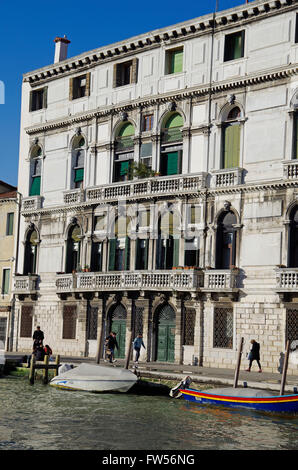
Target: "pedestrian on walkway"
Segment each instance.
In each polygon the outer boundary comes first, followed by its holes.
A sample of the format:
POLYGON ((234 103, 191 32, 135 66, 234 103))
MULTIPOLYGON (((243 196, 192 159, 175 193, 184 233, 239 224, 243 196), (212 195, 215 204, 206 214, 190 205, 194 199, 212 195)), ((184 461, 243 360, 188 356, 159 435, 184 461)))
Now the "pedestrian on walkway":
POLYGON ((111 332, 109 336, 106 339, 106 345, 108 350, 110 351, 109 360, 110 363, 116 362, 116 360, 114 358, 114 354, 115 346, 119 351, 119 348, 116 337, 116 333, 115 332, 111 332))
POLYGON ((253 361, 256 360, 259 368, 259 371, 257 372, 261 373, 262 371, 260 361, 260 344, 258 343, 253 339, 251 341, 252 347, 251 349, 248 357, 249 361, 249 365, 248 369, 245 370, 249 372, 250 372, 252 364, 253 361))
POLYGON ((139 358, 140 354, 140 350, 142 346, 146 349, 144 344, 142 335, 140 332, 137 337, 134 339, 133 344, 134 349, 136 352, 135 362, 138 363, 139 358))
POLYGON ((37 346, 42 345, 44 338, 44 334, 42 330, 41 331, 40 326, 37 326, 35 332, 34 330, 33 338, 34 344, 37 346))

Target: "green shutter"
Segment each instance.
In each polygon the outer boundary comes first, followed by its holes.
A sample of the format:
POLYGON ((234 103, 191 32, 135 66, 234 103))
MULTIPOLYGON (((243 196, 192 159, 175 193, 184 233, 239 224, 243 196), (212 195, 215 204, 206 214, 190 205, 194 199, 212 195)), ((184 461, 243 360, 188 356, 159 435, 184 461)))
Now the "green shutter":
POLYGON ((130 266, 130 239, 127 235, 125 241, 125 261, 124 268, 125 270, 129 270, 130 266))
POLYGON ((115 269, 115 263, 116 245, 116 239, 110 239, 109 242, 109 271, 114 271, 115 269))
POLYGON ((8 294, 9 292, 9 287, 10 273, 10 269, 4 269, 3 271, 2 288, 2 294, 8 294))
POLYGON ((173 175, 178 174, 178 153, 177 151, 175 152, 171 152, 167 154, 167 175, 173 175))
POLYGON ((171 64, 171 68, 170 73, 175 73, 182 72, 183 70, 183 50, 172 51, 171 64))
POLYGON ((223 168, 234 168, 239 166, 240 146, 240 124, 230 125, 224 128, 224 147, 223 164, 223 168))
POLYGON ((184 124, 182 116, 178 113, 173 113, 166 122, 165 124, 165 128, 171 128, 182 127, 184 124))
POLYGON ((174 238, 173 241, 173 266, 175 267, 179 266, 179 240, 178 238, 174 238))
POLYGON ((130 162, 128 161, 123 161, 125 162, 121 162, 120 167, 120 176, 123 176, 128 174, 129 170, 129 166, 130 162))
POLYGON ((35 176, 37 177, 33 177, 32 180, 29 196, 33 196, 40 195, 40 187, 41 177, 39 176, 35 176))
POLYGON ((7 216, 7 226, 6 235, 13 235, 13 231, 14 217, 14 213, 8 213, 7 216))
POLYGON ((75 182, 79 182, 83 181, 84 177, 84 168, 80 168, 75 170, 75 182))

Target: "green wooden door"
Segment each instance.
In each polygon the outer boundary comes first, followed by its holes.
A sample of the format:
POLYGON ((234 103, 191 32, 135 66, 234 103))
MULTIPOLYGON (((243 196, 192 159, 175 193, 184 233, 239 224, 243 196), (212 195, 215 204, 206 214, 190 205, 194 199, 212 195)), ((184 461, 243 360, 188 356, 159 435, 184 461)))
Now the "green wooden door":
POLYGON ((166 304, 161 307, 157 315, 156 320, 156 360, 162 362, 174 362, 175 352, 175 330, 176 324, 175 317, 175 313, 173 309, 170 305, 166 304))
POLYGON ((116 337, 119 348, 120 349, 115 348, 115 358, 125 358, 125 348, 126 328, 126 321, 122 319, 116 319, 112 321, 111 330, 115 332, 116 333, 116 337))

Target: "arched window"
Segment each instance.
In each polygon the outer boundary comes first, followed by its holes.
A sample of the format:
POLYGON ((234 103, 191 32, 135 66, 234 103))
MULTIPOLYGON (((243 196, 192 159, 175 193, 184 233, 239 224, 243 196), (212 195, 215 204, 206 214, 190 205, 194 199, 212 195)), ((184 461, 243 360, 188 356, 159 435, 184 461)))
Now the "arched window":
POLYGON ((118 217, 115 222, 114 238, 110 238, 109 243, 109 271, 115 271, 130 270, 130 240, 127 229, 129 221, 128 217, 118 217))
POLYGON ((290 214, 289 240, 289 244, 288 263, 289 267, 293 268, 297 268, 298 266, 298 206, 296 205, 292 210, 290 214))
POLYGON ((42 150, 40 146, 39 145, 35 145, 32 150, 31 153, 30 177, 30 188, 29 195, 32 196, 40 195, 41 181, 42 155, 42 150))
POLYGON ((79 269, 80 265, 81 241, 81 232, 80 227, 76 224, 71 227, 68 234, 67 244, 66 257, 66 273, 70 273, 79 269))
POLYGON ((73 188, 83 188, 84 178, 85 151, 84 149, 85 145, 85 139, 81 136, 76 136, 73 142, 72 154, 73 170, 73 188))
POLYGON ((134 141, 135 129, 132 123, 128 122, 122 125, 118 131, 115 142, 114 168, 113 177, 114 182, 126 181, 132 179, 132 167, 134 159, 134 141))
POLYGON ((183 152, 182 135, 182 128, 184 123, 181 115, 177 112, 173 112, 168 115, 164 121, 162 132, 162 141, 160 163, 160 173, 164 176, 177 174, 181 173, 182 169, 182 156, 183 152))
POLYGON ((239 107, 235 106, 230 111, 223 125, 223 140, 222 163, 222 169, 239 167, 240 153, 240 146, 241 124, 239 123, 239 119, 241 116, 241 112, 239 107))
POLYGON ((179 243, 181 235, 179 231, 180 223, 179 216, 174 212, 169 211, 163 215, 159 218, 158 227, 158 234, 156 250, 156 269, 172 269, 172 267, 177 267, 179 264, 179 249, 180 243, 179 243))
POLYGON ((25 245, 24 266, 24 275, 33 274, 37 273, 36 272, 37 255, 38 239, 38 235, 34 227, 28 233, 26 239, 25 245))
POLYGON ((218 224, 216 238, 216 269, 230 269, 235 266, 236 258, 236 229, 234 226, 237 222, 235 214, 231 211, 221 213, 218 220, 218 224))

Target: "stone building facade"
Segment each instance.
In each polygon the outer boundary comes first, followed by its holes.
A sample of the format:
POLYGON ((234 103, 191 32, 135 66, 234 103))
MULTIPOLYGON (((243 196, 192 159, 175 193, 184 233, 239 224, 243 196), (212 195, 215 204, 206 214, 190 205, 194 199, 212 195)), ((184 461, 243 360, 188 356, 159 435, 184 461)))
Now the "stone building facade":
POLYGON ((297 2, 290 0, 254 2, 158 30, 70 58, 66 57, 68 38, 56 38, 55 64, 23 75, 19 178, 19 191, 23 194, 18 267, 19 274, 14 281, 14 292, 17 298, 14 344, 18 350, 30 350, 33 327, 40 324, 53 351, 66 355, 95 356, 101 339, 112 329, 117 332, 120 358, 125 356, 131 334, 143 333, 146 350, 142 350, 142 360, 194 364, 216 367, 234 367, 240 338, 244 336, 246 353, 252 337, 261 343, 263 371, 279 370, 286 342, 297 339, 298 285, 297 231, 298 209, 297 117, 298 95, 297 63, 298 51, 297 2))

